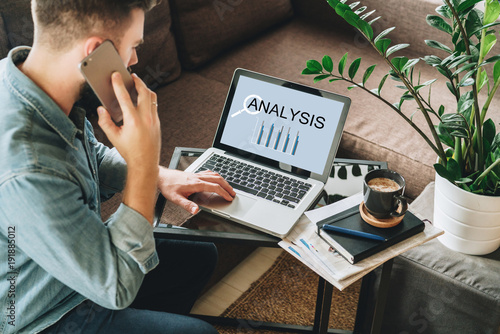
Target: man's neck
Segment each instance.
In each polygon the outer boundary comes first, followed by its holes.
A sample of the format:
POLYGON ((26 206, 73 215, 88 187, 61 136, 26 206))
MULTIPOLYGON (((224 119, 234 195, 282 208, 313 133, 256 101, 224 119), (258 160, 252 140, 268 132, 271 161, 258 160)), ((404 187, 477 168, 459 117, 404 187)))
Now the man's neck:
POLYGON ((33 47, 28 56, 25 62, 19 65, 19 69, 26 75, 50 97, 54 100, 54 101, 63 111, 67 116, 71 111, 72 107, 79 97, 81 83, 79 83, 75 73, 77 71, 76 66, 71 60, 72 58, 70 54, 55 54, 33 47))

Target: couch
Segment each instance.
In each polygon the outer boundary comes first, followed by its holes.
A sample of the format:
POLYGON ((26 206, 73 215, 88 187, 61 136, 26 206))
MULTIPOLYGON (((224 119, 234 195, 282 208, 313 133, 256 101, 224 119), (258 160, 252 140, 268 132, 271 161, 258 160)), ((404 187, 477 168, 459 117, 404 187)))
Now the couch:
MULTIPOLYGON (((347 91, 347 85, 339 82, 331 84, 325 81, 313 85, 312 77, 300 75, 308 59, 321 59, 326 53, 337 61, 348 51, 348 63, 361 56, 360 74, 372 64, 378 64, 367 85, 376 89, 379 79, 389 70, 362 36, 341 20, 324 0, 164 0, 146 17, 145 42, 139 53, 139 63, 133 69, 158 94, 159 110, 163 133, 161 163, 167 166, 175 146, 206 148, 210 146, 216 129, 233 71, 240 67, 350 96, 352 103, 337 157, 387 161, 390 168, 400 172, 407 180, 406 196, 415 199, 434 178, 433 164, 437 158, 434 153, 408 125, 384 104, 358 89, 347 91)), ((398 28, 388 35, 394 43, 410 43, 410 47, 396 54, 416 58, 432 53, 443 56, 439 51, 427 48, 424 39, 447 40, 446 35, 427 25, 424 18, 441 4, 441 0, 362 0, 361 4, 377 10, 371 17, 383 16, 372 25, 376 33, 393 26, 398 28)), ((10 49, 18 45, 31 45, 33 36, 29 0, 3 0, 0 4, 0 58, 4 57, 10 49)), ((421 61, 417 66, 422 82, 435 78, 439 79, 433 86, 431 100, 443 104, 452 112, 456 103, 448 92, 443 77, 421 61)), ((393 86, 398 83, 388 80, 381 94, 393 102, 398 102, 401 91, 393 86)), ((120 199, 117 195, 102 208, 104 217, 113 211, 120 199)), ((500 118, 499 100, 494 99, 489 115, 497 122, 500 118)), ((106 143, 106 137, 95 125, 96 137, 106 143)), ((423 118, 417 112, 412 120, 418 124, 424 124, 423 118)), ((96 124, 95 112, 90 108, 88 118, 96 124)), ((407 103, 405 112, 412 114, 411 103, 407 103)))

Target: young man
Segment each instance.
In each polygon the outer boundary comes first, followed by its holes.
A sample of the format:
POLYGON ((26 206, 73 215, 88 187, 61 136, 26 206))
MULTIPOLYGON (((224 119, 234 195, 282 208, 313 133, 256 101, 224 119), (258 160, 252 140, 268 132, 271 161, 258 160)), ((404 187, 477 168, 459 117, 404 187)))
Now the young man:
POLYGON ((156 95, 135 75, 134 79, 138 95, 138 104, 134 106, 119 75, 113 75, 112 83, 124 115, 123 126, 115 126, 105 108, 99 107, 99 124, 115 147, 110 149, 97 142, 84 111, 74 105, 81 95, 84 82, 77 65, 104 41, 110 39, 117 48, 125 65, 129 67, 138 61, 135 49, 142 42, 145 12, 156 5, 156 0, 32 0, 32 7, 35 29, 33 48, 22 47, 12 50, 7 58, 0 61, 0 235, 0 251, 4 254, 0 263, 0 333, 214 333, 214 329, 206 323, 177 314, 187 314, 212 271, 217 258, 214 245, 167 241, 154 242, 152 226, 155 193, 158 186, 167 199, 194 213, 199 208, 186 198, 194 192, 214 191, 230 201, 236 193, 221 177, 214 173, 186 174, 159 167, 160 135, 156 95), (123 189, 123 202, 113 216, 104 224, 100 218, 100 202, 123 189))

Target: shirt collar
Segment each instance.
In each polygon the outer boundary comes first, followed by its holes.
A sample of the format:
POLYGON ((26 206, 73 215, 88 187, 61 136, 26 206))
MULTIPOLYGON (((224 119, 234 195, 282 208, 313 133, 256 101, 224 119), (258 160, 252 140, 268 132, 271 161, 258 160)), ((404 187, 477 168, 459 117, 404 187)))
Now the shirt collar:
POLYGON ((6 72, 9 83, 12 88, 23 101, 39 113, 43 120, 72 147, 76 148, 74 142, 77 134, 82 134, 84 125, 84 113, 81 108, 74 107, 70 113, 71 117, 68 117, 54 101, 15 65, 25 61, 31 49, 30 47, 18 47, 13 49, 9 52, 6 72))

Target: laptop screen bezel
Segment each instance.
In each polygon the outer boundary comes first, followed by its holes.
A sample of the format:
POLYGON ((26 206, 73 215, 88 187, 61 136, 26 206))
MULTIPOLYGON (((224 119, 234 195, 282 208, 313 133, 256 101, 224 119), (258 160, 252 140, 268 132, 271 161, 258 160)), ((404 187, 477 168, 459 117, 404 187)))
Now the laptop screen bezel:
POLYGON ((340 142, 351 101, 349 97, 292 82, 248 70, 237 68, 234 73, 228 92, 215 137, 213 143, 213 147, 223 150, 229 153, 248 160, 263 164, 267 166, 305 178, 310 177, 325 183, 329 177, 340 142), (289 166, 282 168, 276 165, 276 161, 238 148, 221 143, 222 134, 228 117, 239 80, 243 76, 295 90, 304 93, 311 94, 343 103, 343 107, 341 113, 324 168, 321 174, 314 173, 295 166, 289 166))

